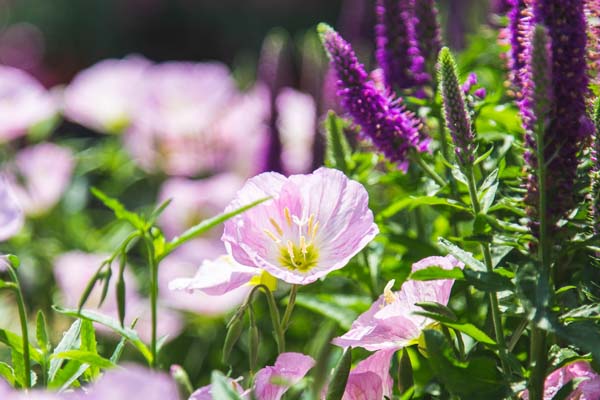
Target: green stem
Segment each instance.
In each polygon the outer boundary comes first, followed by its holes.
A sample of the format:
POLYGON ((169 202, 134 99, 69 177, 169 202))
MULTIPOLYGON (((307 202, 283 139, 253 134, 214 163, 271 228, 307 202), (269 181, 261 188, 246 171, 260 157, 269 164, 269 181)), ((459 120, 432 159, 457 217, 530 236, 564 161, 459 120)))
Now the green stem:
POLYGON ((266 286, 261 284, 256 286, 261 288, 267 299, 270 314, 277 341, 278 353, 280 354, 285 352, 285 333, 280 322, 280 314, 278 309, 273 295, 270 289, 266 286))
POLYGON ((27 320, 27 316, 25 308, 24 300, 19 280, 16 272, 10 262, 8 264, 8 271, 15 284, 15 288, 14 289, 16 293, 21 330, 23 345, 23 354, 25 378, 25 384, 26 388, 31 388, 31 369, 29 347, 29 341, 27 320))
MULTIPOLYGON (((488 297, 496 341, 499 347, 499 353, 502 369, 506 377, 510 376, 510 372, 506 344, 504 336, 498 301, 497 297, 495 292, 489 292, 488 297)), ((468 186, 471 202, 475 217, 480 213, 481 209, 477 194, 475 179, 472 167, 466 166, 464 169, 467 174, 468 186)), ((487 271, 491 273, 493 272, 493 263, 489 243, 481 243, 480 245, 487 271)))
POLYGON ((284 332, 288 329, 290 319, 294 308, 296 298, 299 287, 298 285, 292 285, 288 300, 288 301, 280 326, 284 332))
POLYGON ((444 179, 435 172, 434 169, 429 166, 422 158, 420 154, 416 151, 411 151, 410 156, 411 159, 418 164, 421 169, 430 177, 441 187, 443 187, 448 183, 444 179))
POLYGON ((158 264, 155 260, 153 246, 150 237, 145 240, 148 256, 148 263, 150 271, 150 295, 151 317, 151 350, 152 358, 150 368, 157 368, 158 364, 157 359, 158 359, 157 350, 157 310, 158 288, 158 264))

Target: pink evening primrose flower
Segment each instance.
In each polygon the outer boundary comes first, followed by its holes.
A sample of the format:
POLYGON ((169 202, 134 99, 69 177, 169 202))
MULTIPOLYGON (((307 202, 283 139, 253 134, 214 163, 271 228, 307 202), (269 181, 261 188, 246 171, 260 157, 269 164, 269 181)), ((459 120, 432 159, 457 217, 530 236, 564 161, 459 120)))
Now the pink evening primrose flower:
POLYGON ((0 241, 4 241, 17 234, 23 226, 24 222, 24 216, 23 212, 10 188, 10 187, 4 178, 0 176, 0 241))
POLYGON ((50 119, 58 113, 56 103, 50 93, 35 79, 23 71, 15 68, 0 65, 0 142, 5 142, 25 135, 35 125, 50 119))
MULTIPOLYGON (((578 361, 564 366, 554 371, 548 375, 545 381, 543 400, 551 400, 562 387, 574 379, 581 380, 574 391, 565 399, 570 400, 595 400, 600 399, 600 376, 591 368, 590 364, 584 361, 578 361)), ((529 396, 528 391, 521 393, 521 398, 528 400, 529 396)))
POLYGON ((284 168, 287 173, 303 173, 311 170, 313 159, 313 146, 317 129, 316 104, 312 96, 295 90, 291 88, 283 88, 277 97, 276 102, 278 116, 277 126, 281 136, 282 148, 282 161, 284 168))
MULTIPOLYGON (((426 327, 435 321, 412 313, 423 310, 415 304, 422 302, 436 302, 446 306, 449 299, 454 280, 444 279, 446 280, 422 281, 406 281, 398 292, 392 292, 393 280, 386 287, 384 292, 376 302, 352 324, 351 329, 343 336, 333 339, 334 344, 343 347, 362 347, 370 351, 386 349, 396 349, 407 346, 415 342, 426 327)), ((445 269, 464 268, 463 264, 451 256, 441 257, 435 256, 424 259, 412 265, 412 272, 432 266, 438 266, 445 269)))
MULTIPOLYGON (((314 359, 300 353, 288 352, 279 355, 274 365, 265 367, 258 371, 255 377, 253 391, 253 399, 260 400, 280 400, 287 390, 299 382, 315 364, 314 359)), ((189 400, 218 400, 213 397, 210 384, 199 389, 192 394, 189 400)), ((244 391, 239 384, 239 379, 235 380, 231 379, 230 382, 233 389, 245 399, 250 399, 250 395, 249 391, 244 391)))
POLYGON ((144 58, 137 56, 131 56, 120 60, 112 59, 104 60, 78 73, 64 92, 63 105, 65 116, 71 120, 98 132, 105 133, 119 133, 128 126, 132 118, 132 114, 135 109, 144 80, 144 73, 151 64, 144 58))
POLYGON ((265 270, 275 277, 291 284, 308 284, 344 266, 377 235, 378 229, 373 220, 373 214, 368 207, 368 194, 364 187, 357 182, 349 179, 341 172, 333 169, 321 168, 311 174, 305 175, 293 175, 288 178, 280 174, 272 172, 263 173, 249 180, 225 210, 228 212, 262 198, 272 198, 229 220, 225 224, 222 238, 233 258, 240 264, 265 270))
POLYGON ((369 399, 378 400, 386 398, 391 398, 393 389, 393 380, 389 372, 391 359, 396 350, 393 348, 388 350, 380 350, 358 363, 356 367, 350 372, 342 400, 356 400, 369 399))
POLYGON ((5 170, 8 179, 14 191, 16 198, 23 208, 26 215, 34 216, 44 214, 56 205, 69 185, 75 162, 72 154, 69 149, 50 143, 43 143, 23 149, 17 154, 13 163, 9 164, 5 170))

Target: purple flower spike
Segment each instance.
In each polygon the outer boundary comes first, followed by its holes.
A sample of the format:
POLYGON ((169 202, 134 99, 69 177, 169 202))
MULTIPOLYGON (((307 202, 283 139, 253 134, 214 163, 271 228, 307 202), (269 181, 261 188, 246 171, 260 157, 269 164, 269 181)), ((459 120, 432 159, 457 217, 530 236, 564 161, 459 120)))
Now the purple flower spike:
POLYGON ((594 118, 595 130, 596 130, 591 149, 591 153, 592 167, 590 172, 591 192, 591 216, 593 232, 596 234, 600 233, 600 100, 597 100, 594 109, 594 118))
POLYGON ((441 44, 440 27, 437 18, 438 11, 434 0, 415 0, 414 11, 416 20, 415 31, 416 37, 421 53, 426 63, 428 72, 432 72, 435 64, 437 60, 437 56, 441 48, 441 44))
POLYGON ((415 29, 417 20, 414 13, 415 0, 378 0, 376 4, 376 15, 377 19, 376 32, 376 44, 377 48, 376 55, 377 61, 384 71, 385 78, 387 87, 391 89, 405 89, 429 81, 429 76, 424 71, 424 60, 417 42, 415 29))
POLYGON ((530 0, 509 0, 510 8, 508 15, 509 20, 508 33, 510 40, 510 49, 508 61, 510 80, 515 88, 521 90, 521 71, 524 66, 525 62, 524 54, 527 43, 526 43, 531 24, 531 9, 529 6, 530 0))
POLYGON ((336 31, 324 24, 319 24, 319 29, 325 49, 329 56, 337 78, 337 93, 341 100, 342 106, 358 124, 362 126, 363 133, 389 160, 398 164, 401 169, 407 170, 409 151, 414 149, 420 152, 426 151, 430 140, 420 133, 421 121, 398 105, 376 88, 373 82, 369 81, 364 66, 360 64, 352 48, 336 31))

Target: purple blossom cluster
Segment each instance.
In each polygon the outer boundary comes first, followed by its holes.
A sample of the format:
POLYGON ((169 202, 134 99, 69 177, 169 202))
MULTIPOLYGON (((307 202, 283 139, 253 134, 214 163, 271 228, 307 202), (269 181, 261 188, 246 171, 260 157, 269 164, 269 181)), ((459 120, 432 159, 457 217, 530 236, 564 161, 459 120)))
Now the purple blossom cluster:
POLYGON ((359 62, 350 44, 343 39, 340 35, 328 26, 321 24, 319 30, 326 50, 329 56, 337 78, 337 92, 343 107, 362 128, 362 132, 387 159, 397 164, 401 169, 406 170, 408 165, 409 152, 415 150, 420 152, 427 151, 429 140, 422 132, 422 123, 419 119, 377 88, 373 82, 369 80, 363 65, 359 62))

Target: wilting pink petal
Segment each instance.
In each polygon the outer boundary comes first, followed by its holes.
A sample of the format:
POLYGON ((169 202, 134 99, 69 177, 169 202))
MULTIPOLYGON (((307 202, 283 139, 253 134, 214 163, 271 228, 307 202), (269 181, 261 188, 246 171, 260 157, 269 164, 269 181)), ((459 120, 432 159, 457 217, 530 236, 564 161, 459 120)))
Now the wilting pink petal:
MULTIPOLYGON (((61 304, 67 307, 74 308, 78 307, 80 298, 88 283, 98 268, 108 256, 101 254, 93 254, 74 251, 59 256, 55 261, 53 271, 58 286, 61 290, 63 299, 61 304)), ((127 266, 124 272, 126 287, 125 297, 126 301, 126 313, 125 324, 129 325, 136 317, 138 321, 135 328, 142 340, 149 341, 151 334, 151 318, 149 300, 144 298, 139 294, 137 282, 127 266)), ((117 280, 118 262, 114 262, 113 267, 113 274, 109 287, 107 296, 102 305, 98 307, 102 289, 102 284, 96 284, 85 305, 86 309, 96 310, 118 321, 118 307, 115 289, 117 280)), ((182 324, 178 315, 169 309, 159 305, 159 315, 157 329, 159 337, 167 335, 171 338, 175 337, 181 330, 182 324)), ((111 332, 108 328, 98 325, 97 329, 102 332, 111 332)))
POLYGON ((313 145, 317 129, 316 126, 316 104, 312 96, 302 93, 291 88, 283 88, 275 101, 278 112, 278 129, 281 137, 282 147, 282 163, 287 173, 304 173, 311 170, 313 158, 313 145))
POLYGON ((64 114, 71 120, 96 131, 103 133, 118 133, 127 127, 131 121, 133 113, 137 106, 144 81, 144 73, 151 63, 137 55, 120 60, 112 59, 102 61, 80 72, 64 91, 64 114))
POLYGON ((37 215, 45 213, 53 207, 60 199, 70 183, 75 162, 69 149, 50 143, 42 143, 21 150, 16 156, 13 164, 7 166, 6 175, 11 184, 17 199, 27 215, 37 215))
POLYGON ((241 271, 233 265, 235 263, 223 260, 205 261, 199 269, 197 262, 192 262, 178 254, 174 254, 164 259, 159 270, 159 283, 161 299, 167 304, 174 308, 192 311, 204 315, 220 315, 228 312, 237 307, 243 302, 251 288, 248 284, 250 280, 255 274, 256 269, 245 267, 248 271, 241 271))
POLYGON ((386 396, 391 398, 393 387, 393 380, 389 372, 391 359, 396 350, 393 349, 389 350, 381 350, 376 352, 366 359, 358 363, 356 367, 350 372, 346 388, 344 393, 343 400, 382 399, 386 396))
POLYGON ((279 400, 288 389, 300 381, 313 366, 315 362, 311 357, 298 353, 289 352, 280 354, 277 359, 274 366, 268 366, 258 371, 255 378, 254 394, 258 400, 279 400))
MULTIPOLYGON (((371 351, 386 349, 397 349, 408 345, 419 337, 423 329, 433 322, 428 318, 414 314, 415 311, 423 310, 414 304, 422 302, 435 302, 447 305, 454 280, 414 281, 410 280, 403 283, 400 291, 393 293, 388 286, 382 296, 364 313, 360 315, 346 334, 333 340, 334 344, 343 347, 362 347, 371 351)), ((414 271, 432 266, 438 266, 445 269, 462 268, 463 264, 451 256, 441 257, 433 256, 424 259, 412 265, 412 271, 414 271)))
MULTIPOLYGON (((211 384, 205 386, 200 388, 193 392, 188 400, 219 400, 213 396, 212 388, 211 384)), ((249 399, 249 390, 244 391, 242 387, 239 383, 242 378, 235 379, 227 378, 228 381, 231 387, 236 393, 240 395, 242 399, 249 399)), ((263 400, 259 398, 258 400, 263 400)))
MULTIPOLYGON (((596 400, 600 398, 600 376, 592 368, 589 363, 582 361, 578 361, 564 366, 554 371, 546 377, 544 388, 544 400, 551 400, 562 387, 574 379, 584 379, 577 386, 575 390, 565 399, 570 400, 596 400)), ((528 391, 521 393, 521 398, 528 400, 529 396, 528 391)))
POLYGON ((163 372, 155 371, 133 364, 127 364, 120 368, 106 372, 99 380, 88 387, 89 394, 81 391, 77 392, 76 400, 130 400, 134 399, 155 400, 179 400, 179 396, 178 389, 171 377, 163 372))
POLYGON ((193 180, 182 178, 172 178, 166 181, 160 189, 159 198, 160 204, 170 198, 171 202, 159 218, 159 223, 164 232, 169 239, 181 234, 187 229, 200 222, 221 213, 227 204, 234 198, 236 191, 242 187, 243 181, 238 176, 227 173, 216 175, 207 179, 193 180))
POLYGON ((6 240, 19 232, 24 224, 24 217, 23 212, 9 186, 5 179, 0 176, 0 241, 6 240))
POLYGON ((379 231, 373 220, 373 215, 368 206, 368 195, 364 187, 357 182, 349 179, 338 170, 321 168, 309 175, 293 175, 287 178, 277 173, 264 173, 250 179, 238 193, 236 198, 225 210, 230 211, 267 196, 271 199, 227 221, 222 239, 235 260, 241 264, 266 270, 275 277, 292 284, 308 284, 347 264, 349 260, 370 242, 379 231))
POLYGON ((0 142, 5 142, 16 138, 26 134, 30 128, 39 123, 46 121, 55 115, 57 111, 57 107, 53 98, 40 83, 23 71, 15 68, 0 65, 0 142))

